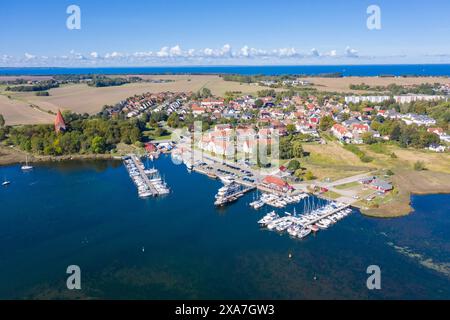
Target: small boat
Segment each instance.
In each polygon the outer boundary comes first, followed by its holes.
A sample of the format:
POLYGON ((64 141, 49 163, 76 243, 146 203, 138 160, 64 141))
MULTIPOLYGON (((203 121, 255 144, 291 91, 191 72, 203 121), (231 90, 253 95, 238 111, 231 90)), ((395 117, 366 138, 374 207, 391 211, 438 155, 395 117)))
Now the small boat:
POLYGON ((184 163, 186 167, 188 172, 192 172, 192 171, 194 167, 192 162, 186 159, 184 159, 184 163))
POLYGON ((328 225, 326 225, 319 221, 319 222, 316 223, 316 226, 323 230, 328 229, 328 225))
POLYGON ((11 184, 11 182, 5 179, 3 183, 2 181, 2 186, 7 186, 11 184))
POLYGON ((33 168, 32 166, 28 165, 28 157, 26 157, 26 164, 21 167, 21 170, 26 171, 32 170, 33 168))
POLYGON ((306 237, 311 233, 311 229, 302 229, 297 233, 297 237, 301 239, 305 238, 306 237))

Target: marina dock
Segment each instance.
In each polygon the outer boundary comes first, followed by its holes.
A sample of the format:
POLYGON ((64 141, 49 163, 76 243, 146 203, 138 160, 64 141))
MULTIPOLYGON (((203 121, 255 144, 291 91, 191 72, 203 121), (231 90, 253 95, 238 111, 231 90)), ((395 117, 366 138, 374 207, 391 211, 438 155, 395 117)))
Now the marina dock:
POLYGON ((281 217, 274 211, 265 215, 258 223, 270 230, 277 231, 281 233, 286 232, 292 237, 302 239, 308 236, 312 232, 316 232, 322 229, 327 229, 331 226, 351 213, 350 205, 346 205, 335 202, 333 202, 324 206, 302 214, 298 216, 295 212, 292 214, 286 212, 286 216, 281 217))
POLYGON ((303 224, 304 227, 307 227, 313 225, 323 219, 333 215, 337 213, 350 207, 350 205, 345 205, 338 208, 337 208, 329 213, 326 214, 314 220, 312 220, 307 223, 303 224))
POLYGON ((146 169, 139 157, 133 154, 123 158, 124 163, 130 176, 137 187, 139 196, 143 198, 162 195, 169 193, 169 190, 164 182, 159 177, 153 178, 149 178, 149 175, 158 175, 158 171, 155 169, 146 169))
POLYGON ((251 191, 255 189, 255 187, 251 186, 244 186, 236 182, 232 183, 224 186, 225 187, 220 188, 217 195, 216 196, 216 200, 214 204, 217 206, 224 206, 230 203, 235 201, 246 194, 246 193, 251 191))

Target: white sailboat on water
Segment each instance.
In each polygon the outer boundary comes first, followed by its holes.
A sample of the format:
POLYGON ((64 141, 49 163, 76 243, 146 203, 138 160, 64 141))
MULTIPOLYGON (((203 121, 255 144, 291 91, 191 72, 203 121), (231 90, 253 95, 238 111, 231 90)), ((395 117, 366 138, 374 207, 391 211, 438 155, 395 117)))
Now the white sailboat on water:
POLYGON ((26 164, 21 167, 21 170, 26 171, 32 170, 33 168, 33 166, 30 166, 28 163, 28 157, 26 157, 26 164))

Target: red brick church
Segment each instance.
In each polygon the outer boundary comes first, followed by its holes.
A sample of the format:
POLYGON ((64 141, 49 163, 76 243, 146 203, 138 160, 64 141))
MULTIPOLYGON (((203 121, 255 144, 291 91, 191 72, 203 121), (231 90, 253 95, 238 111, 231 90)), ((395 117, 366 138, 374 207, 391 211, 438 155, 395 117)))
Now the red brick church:
POLYGON ((58 133, 63 132, 66 130, 66 126, 64 120, 64 119, 59 109, 58 111, 55 120, 54 127, 55 125, 55 132, 58 133))

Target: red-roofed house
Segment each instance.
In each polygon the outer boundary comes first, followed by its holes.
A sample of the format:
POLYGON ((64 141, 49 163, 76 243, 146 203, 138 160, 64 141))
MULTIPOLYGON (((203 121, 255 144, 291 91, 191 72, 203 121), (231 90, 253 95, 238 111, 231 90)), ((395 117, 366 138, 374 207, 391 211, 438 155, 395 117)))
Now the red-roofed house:
POLYGON ((435 135, 441 136, 445 134, 444 130, 441 128, 429 128, 428 127, 427 132, 437 134, 435 135))
POLYGON ((153 153, 157 151, 157 147, 154 144, 150 143, 146 143, 145 146, 145 150, 149 153, 153 153))
POLYGON ((285 192, 292 189, 292 187, 286 182, 280 178, 275 176, 267 176, 263 179, 262 184, 266 187, 280 191, 285 192))
POLYGON ((342 125, 340 124, 336 124, 332 127, 331 131, 335 137, 336 136, 338 139, 351 138, 349 139, 353 138, 353 134, 342 125))
POLYGON ((191 110, 192 108, 192 113, 195 115, 201 115, 205 113, 206 112, 206 108, 198 106, 199 105, 196 104, 192 105, 191 110))
POLYGON ((363 124, 355 123, 351 125, 352 131, 354 133, 362 134, 363 133, 368 132, 370 128, 369 127, 367 124, 363 124))

